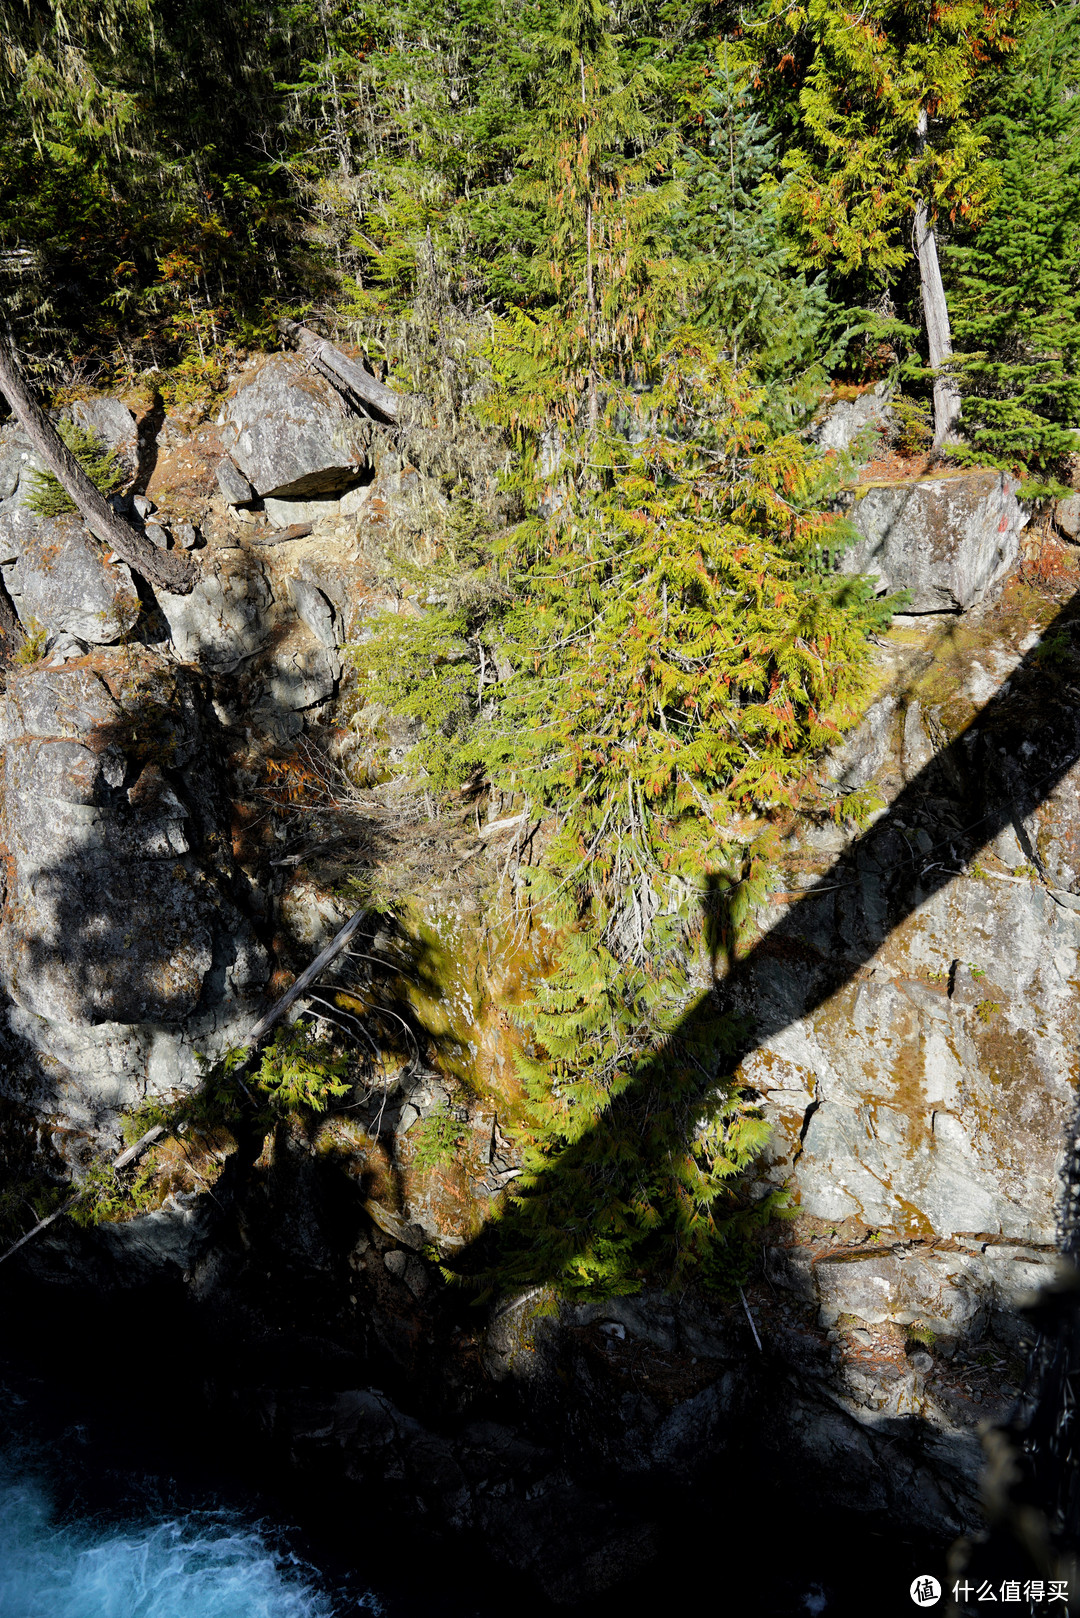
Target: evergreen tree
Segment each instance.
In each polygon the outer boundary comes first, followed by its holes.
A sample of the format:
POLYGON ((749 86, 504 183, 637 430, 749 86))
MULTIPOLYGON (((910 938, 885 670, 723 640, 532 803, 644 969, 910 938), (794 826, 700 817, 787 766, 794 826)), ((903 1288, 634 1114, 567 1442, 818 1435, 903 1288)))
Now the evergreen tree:
POLYGON ((599 430, 602 404, 609 420, 621 402, 622 392, 644 373, 673 276, 665 229, 677 189, 670 177, 676 144, 670 131, 658 139, 649 106, 657 76, 644 64, 625 74, 607 0, 572 0, 542 43, 544 72, 538 109, 520 155, 517 189, 537 250, 520 261, 520 297, 533 307, 518 317, 502 358, 504 404, 514 425, 557 431, 565 443, 583 433, 582 450, 587 456, 599 430))
POLYGON ((978 128, 1000 172, 996 205, 971 242, 950 250, 958 342, 966 352, 962 424, 970 444, 963 458, 1008 467, 1025 466, 1031 496, 1052 492, 1062 459, 1080 446, 1071 429, 1080 428, 1080 12, 1069 7, 1051 10, 1035 19, 1001 79, 991 110, 978 128))
POLYGON ((858 9, 833 0, 814 0, 797 7, 769 0, 762 37, 778 83, 794 72, 798 102, 797 128, 783 159, 793 181, 785 192, 785 209, 806 264, 868 270, 886 283, 906 264, 915 245, 930 363, 934 373, 935 443, 951 436, 959 408, 958 392, 948 370, 952 352, 950 321, 938 262, 935 222, 940 215, 976 220, 984 213, 993 188, 993 171, 975 126, 980 91, 986 85, 990 66, 1012 43, 1010 32, 1025 0, 945 0, 928 11, 922 0, 872 0, 858 9))
POLYGON ((34 338, 49 338, 56 349, 113 349, 125 366, 123 351, 132 342, 143 347, 147 363, 187 353, 202 362, 223 337, 257 312, 264 297, 297 295, 301 267, 308 287, 324 279, 299 241, 302 209, 279 157, 289 146, 290 103, 275 87, 274 69, 317 25, 317 14, 301 5, 292 12, 275 0, 177 0, 152 5, 146 0, 73 1, 72 5, 20 4, 0 8, 0 287, 34 338))
POLYGON ((684 190, 670 222, 675 254, 687 263, 697 323, 720 335, 735 365, 749 360, 785 411, 797 400, 803 409, 815 408, 834 352, 827 333, 837 323, 821 275, 811 286, 794 264, 782 230, 779 139, 769 130, 742 77, 729 63, 726 45, 719 63, 710 70, 694 100, 695 118, 679 165, 684 190))

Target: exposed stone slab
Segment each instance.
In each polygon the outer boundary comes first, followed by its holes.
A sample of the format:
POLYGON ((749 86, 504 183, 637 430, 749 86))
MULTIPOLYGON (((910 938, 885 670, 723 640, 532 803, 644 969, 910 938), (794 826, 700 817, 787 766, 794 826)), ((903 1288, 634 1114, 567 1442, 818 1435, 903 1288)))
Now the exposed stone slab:
POLYGON ((30 510, 27 503, 34 486, 34 474, 45 472, 45 466, 17 426, 10 425, 0 430, 0 564, 16 561, 35 531, 41 519, 30 510))
POLYGON ((138 468, 138 430, 135 418, 130 409, 115 397, 101 397, 93 399, 76 401, 72 406, 72 417, 78 425, 95 434, 115 456, 128 480, 134 478, 138 468))
POLYGON ((299 498, 339 491, 357 480, 366 463, 367 430, 364 423, 350 413, 336 390, 299 355, 272 355, 242 380, 226 408, 220 435, 225 448, 258 495, 299 498))
POLYGON ((1030 516, 1016 496, 1016 481, 997 471, 979 471, 902 483, 872 484, 856 492, 849 516, 862 537, 841 559, 841 572, 876 576, 883 593, 906 589, 912 595, 908 611, 918 613, 966 611, 977 603, 1011 570, 1019 558, 1019 536, 1030 516))
POLYGON ((214 811, 205 788, 206 744, 199 715, 197 687, 173 665, 144 656, 102 659, 98 667, 12 669, 3 703, 3 793, 0 838, 8 853, 6 896, 0 923, 0 978, 14 1005, 20 1035, 57 1064, 73 1064, 81 1082, 110 1106, 137 1098, 148 1081, 190 1082, 197 1076, 194 1049, 180 1049, 197 1038, 214 1048, 215 1030, 237 1020, 237 998, 265 976, 265 958, 218 882, 214 863, 203 864, 214 811))
POLYGON ((264 646, 273 632, 272 595, 261 560, 237 552, 235 563, 208 567, 194 589, 186 596, 162 593, 159 604, 168 625, 178 656, 216 673, 229 673, 264 646))
POLYGON ((851 400, 837 399, 826 404, 819 420, 814 425, 812 436, 822 448, 845 452, 850 450, 861 434, 867 434, 868 429, 881 434, 888 424, 888 384, 880 383, 851 400))
POLYGON ((1075 493, 1065 499, 1058 501, 1055 507, 1054 516, 1057 526, 1070 538, 1074 540, 1080 538, 1080 493, 1075 493))
POLYGON ((39 521, 23 549, 19 565, 21 592, 19 615, 27 630, 36 622, 52 633, 66 632, 90 643, 107 644, 119 640, 136 624, 141 606, 128 568, 122 563, 107 560, 106 552, 77 516, 39 521))
POLYGON ((254 491, 250 483, 229 457, 223 457, 218 463, 216 469, 216 477, 218 485, 228 505, 235 506, 250 502, 254 496, 254 491))

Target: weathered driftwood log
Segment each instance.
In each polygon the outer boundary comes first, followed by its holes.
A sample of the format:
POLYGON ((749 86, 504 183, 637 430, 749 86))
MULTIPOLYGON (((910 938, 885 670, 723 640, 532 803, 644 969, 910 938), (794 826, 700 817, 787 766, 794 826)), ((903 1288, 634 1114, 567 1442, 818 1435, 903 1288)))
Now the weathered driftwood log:
POLYGON ((282 332, 292 338, 310 357, 315 366, 335 382, 345 387, 366 406, 391 422, 397 423, 404 397, 381 383, 330 343, 308 328, 283 318, 279 323, 282 332))
POLYGON ((161 551, 112 509, 63 442, 35 398, 22 373, 9 335, 0 329, 0 387, 32 443, 74 503, 90 531, 120 559, 154 585, 176 594, 189 593, 200 575, 198 565, 186 553, 161 551))
POLYGON ((249 1036, 249 1045, 252 1051, 297 999, 299 999, 346 946, 368 914, 366 907, 361 907, 349 919, 324 949, 300 975, 285 993, 256 1024, 249 1036))

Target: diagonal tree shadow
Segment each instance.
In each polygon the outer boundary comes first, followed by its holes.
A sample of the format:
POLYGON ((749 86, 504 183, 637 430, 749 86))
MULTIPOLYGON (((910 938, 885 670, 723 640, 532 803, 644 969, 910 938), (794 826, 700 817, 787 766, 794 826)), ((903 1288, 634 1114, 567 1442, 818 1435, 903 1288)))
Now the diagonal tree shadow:
MULTIPOLYGON (((665 1203, 684 1233, 694 1222, 685 1172, 710 1123, 722 1122, 731 1104, 737 1070, 759 1048, 823 1006, 866 966, 896 929, 958 876, 979 850, 1010 827, 1047 888, 1051 882, 1025 825, 1080 759, 1080 662, 1073 657, 1072 636, 1080 631, 1080 592, 1066 603, 1001 687, 955 738, 916 773, 878 820, 853 842, 762 936, 691 1008, 656 1053, 641 1063, 598 1121, 578 1140, 562 1149, 474 1241, 455 1268, 500 1289, 553 1284, 563 1287, 575 1273, 586 1283, 602 1269, 616 1290, 634 1288, 646 1254, 632 1230, 636 1210, 665 1203), (840 940, 838 948, 822 949, 823 935, 840 940)), ((680 1235, 668 1236, 667 1263, 677 1266, 680 1235)), ((1080 910, 1072 894, 1057 893, 1057 904, 1080 910)), ((724 923, 713 899, 713 934, 724 923)))

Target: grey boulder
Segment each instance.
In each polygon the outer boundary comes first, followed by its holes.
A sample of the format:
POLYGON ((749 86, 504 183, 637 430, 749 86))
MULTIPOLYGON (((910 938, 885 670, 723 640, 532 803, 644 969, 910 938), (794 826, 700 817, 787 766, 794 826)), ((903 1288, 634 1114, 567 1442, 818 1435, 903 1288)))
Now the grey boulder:
POLYGON ((72 406, 72 416, 77 425, 93 433, 113 453, 121 467, 127 481, 135 477, 138 467, 138 431, 134 414, 119 400, 110 396, 76 402, 72 406))
POLYGON ((852 400, 837 400, 826 407, 821 419, 815 423, 811 435, 822 448, 848 452, 861 435, 869 436, 868 429, 877 434, 884 433, 888 424, 887 384, 879 384, 852 400))
POLYGON ((306 580, 292 577, 289 581, 289 589, 297 615, 321 644, 332 651, 337 645, 334 611, 327 597, 317 586, 306 580))
POLYGON ((158 763, 140 761, 140 726, 162 756, 183 763, 199 739, 191 703, 168 672, 146 678, 136 665, 125 673, 125 707, 119 704, 103 678, 89 668, 13 670, 3 708, 5 736, 2 835, 9 854, 9 887, 0 937, 0 966, 6 987, 18 1006, 39 1017, 75 1026, 103 1022, 180 1021, 197 1005, 213 958, 211 894, 188 863, 190 814, 158 763))
POLYGON ((336 681, 340 677, 341 665, 336 652, 301 636, 289 635, 284 643, 276 649, 270 673, 264 684, 261 706, 268 706, 284 713, 301 711, 326 700, 332 695, 336 681))
POLYGON ((366 464, 367 429, 362 421, 351 415, 339 394, 299 356, 279 354, 270 357, 253 373, 248 374, 227 407, 220 431, 222 443, 258 496, 295 497, 338 492, 356 480, 366 464))
POLYGON ((216 466, 216 476, 219 487, 229 505, 236 506, 250 502, 254 497, 254 489, 230 458, 224 457, 216 466))
POLYGON ((162 592, 159 604, 167 622, 176 652, 182 660, 197 663, 214 673, 229 673, 262 648, 273 632, 272 595, 261 562, 248 558, 242 567, 207 570, 191 592, 184 596, 162 592))
POLYGON ((1080 493, 1074 493, 1065 499, 1057 501, 1054 516, 1057 527, 1072 540, 1080 539, 1080 493))
POLYGON ((932 477, 914 482, 873 484, 856 493, 849 517, 862 538, 842 556, 841 572, 877 576, 881 591, 909 590, 909 612, 920 613, 967 610, 979 602, 1015 565, 1019 556, 1019 536, 1030 514, 1016 497, 1016 481, 996 470, 932 477))
POLYGON ((34 486, 34 475, 45 470, 44 464, 15 427, 10 426, 0 431, 0 564, 16 561, 41 520, 27 505, 34 486))
POLYGON ((119 640, 136 624, 141 606, 128 567, 107 560, 104 549, 77 517, 63 517, 39 521, 21 556, 19 571, 21 588, 20 615, 25 628, 32 630, 37 623, 53 633, 64 632, 91 643, 106 644, 119 640))

